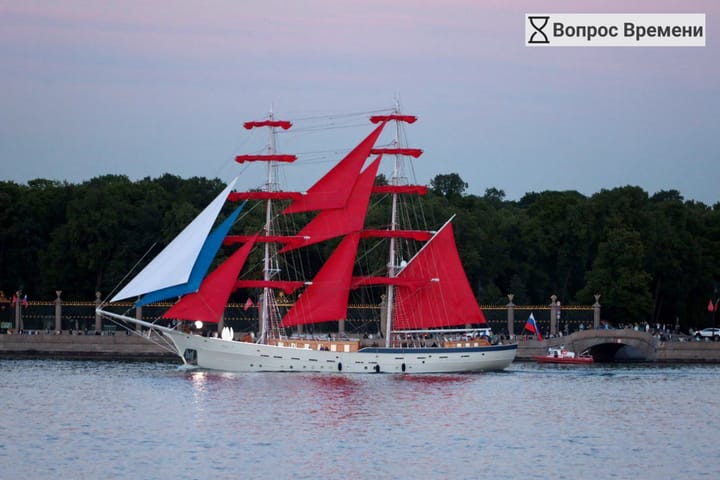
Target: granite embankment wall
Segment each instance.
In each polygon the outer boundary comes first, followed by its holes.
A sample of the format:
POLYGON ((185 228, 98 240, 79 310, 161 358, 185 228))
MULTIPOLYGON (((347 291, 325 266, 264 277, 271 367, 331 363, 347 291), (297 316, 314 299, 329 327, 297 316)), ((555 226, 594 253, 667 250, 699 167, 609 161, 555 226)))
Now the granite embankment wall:
MULTIPOLYGON (((704 341, 696 341, 689 337, 681 341, 658 341, 652 352, 649 352, 649 361, 660 363, 720 363, 720 342, 704 341)), ((562 339, 557 338, 539 342, 533 339, 527 340, 520 340, 516 361, 533 361, 533 356, 546 354, 547 348, 551 346, 555 347, 565 343, 562 339)))
MULTIPOLYGON (((72 335, 67 333, 59 335, 42 333, 34 335, 0 334, 0 357, 27 358, 64 358, 114 360, 159 360, 179 363, 177 356, 142 336, 121 334, 111 335, 72 335)), ((657 343, 654 362, 667 363, 720 363, 720 342, 674 341, 657 343)), ((532 361, 533 355, 544 355, 548 346, 561 343, 558 338, 550 341, 520 340, 517 361, 532 361)))
POLYGON ((114 335, 74 335, 68 334, 51 334, 21 335, 0 334, 0 357, 29 358, 63 358, 86 359, 119 360, 163 360, 180 362, 177 356, 145 338, 137 335, 118 334, 114 335))
POLYGON ((690 341, 688 342, 666 342, 658 345, 655 362, 672 363, 720 363, 720 342, 698 342, 690 341))

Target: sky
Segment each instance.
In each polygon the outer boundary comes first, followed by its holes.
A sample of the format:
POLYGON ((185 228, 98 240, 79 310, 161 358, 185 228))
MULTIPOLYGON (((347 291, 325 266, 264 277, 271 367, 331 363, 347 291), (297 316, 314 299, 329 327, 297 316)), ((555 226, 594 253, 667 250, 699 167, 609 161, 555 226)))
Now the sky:
POLYGON ((267 142, 263 134, 242 129, 243 121, 266 118, 271 108, 277 118, 294 121, 299 133, 280 135, 279 150, 308 158, 307 165, 294 164, 286 175, 291 190, 304 190, 371 131, 368 113, 392 108, 398 98, 403 111, 420 119, 406 129, 409 146, 425 150, 414 166, 415 181, 427 185, 435 175, 457 173, 468 185, 467 193, 481 195, 489 188, 503 189, 508 200, 518 200, 527 192, 575 190, 589 196, 602 190, 636 184, 648 192, 676 189, 687 199, 712 205, 720 201, 720 1, 704 1, 396 0, 294 0, 117 0, 0 0, 0 179, 24 183, 36 177, 78 183, 103 174, 121 174, 136 179, 171 173, 185 178, 200 176, 228 181, 239 173, 247 189, 258 185, 257 175, 233 161, 236 154, 255 153, 267 142), (706 13, 706 46, 695 48, 529 48, 524 46, 524 14, 525 13, 706 13))

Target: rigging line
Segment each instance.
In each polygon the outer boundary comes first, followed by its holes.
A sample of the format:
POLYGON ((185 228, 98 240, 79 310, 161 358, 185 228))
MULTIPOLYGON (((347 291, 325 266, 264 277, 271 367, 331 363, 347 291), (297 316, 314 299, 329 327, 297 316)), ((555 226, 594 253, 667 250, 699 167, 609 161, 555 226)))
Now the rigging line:
POLYGON ((366 122, 362 123, 358 123, 339 125, 333 125, 335 124, 329 126, 325 125, 309 127, 299 128, 295 129, 292 131, 282 132, 286 135, 291 135, 300 133, 319 132, 324 132, 333 130, 348 129, 350 128, 367 127, 367 123, 366 122))
POLYGON ((367 118, 368 117, 354 118, 348 118, 350 117, 342 119, 333 119, 322 122, 311 122, 295 124, 295 128, 283 132, 292 133, 298 131, 310 129, 317 129, 325 127, 352 125, 372 127, 367 118))
MULTIPOLYGON (((373 244, 364 248, 362 254, 358 256, 358 261, 362 260, 366 265, 370 265, 369 260, 375 259, 371 256, 374 251, 381 248, 385 248, 384 244, 387 243, 385 240, 381 239, 371 243, 373 244)), ((384 265, 378 270, 373 271, 370 275, 376 275, 381 276, 383 269, 386 273, 386 268, 384 265)))
POLYGON ((305 126, 299 126, 290 130, 284 130, 277 132, 280 135, 291 136, 299 134, 297 133, 318 132, 324 132, 329 130, 345 128, 350 128, 367 127, 367 122, 363 121, 362 123, 358 122, 350 123, 335 123, 337 122, 318 124, 312 124, 305 126))
MULTIPOLYGON (((236 162, 229 162, 224 159, 218 163, 214 169, 214 177, 222 177, 221 173, 223 173, 236 162)), ((234 151, 239 152, 244 151, 244 145, 248 143, 252 137, 255 132, 251 130, 248 136, 240 136, 241 140, 239 144, 237 144, 233 147, 234 151)), ((242 170, 240 171, 241 175, 249 165, 242 165, 242 170)), ((234 160, 235 155, 231 156, 234 160)))
POLYGON ((243 208, 243 212, 236 220, 233 224, 233 226, 235 225, 246 218, 256 209, 263 204, 259 201, 257 202, 252 202, 252 206, 248 209, 243 208))
POLYGON ((154 248, 158 242, 154 242, 142 256, 131 268, 112 290, 104 299, 99 306, 104 305, 108 303, 108 298, 112 296, 118 289, 120 285, 123 285, 128 276, 132 274, 138 266, 148 255, 154 248))
POLYGON ((245 136, 243 135, 239 135, 240 139, 240 141, 236 146, 239 152, 241 149, 242 151, 241 147, 245 144, 249 142, 255 135, 256 134, 255 129, 251 129, 247 135, 245 136))
MULTIPOLYGON (((172 353, 176 353, 177 352, 170 340, 168 340, 163 337, 157 337, 147 336, 130 327, 126 322, 121 323, 120 321, 112 317, 104 316, 105 319, 108 320, 129 333, 134 335, 141 336, 152 343, 165 350, 172 353), (162 342, 156 340, 153 338, 162 338, 162 342)), ((151 332, 152 328, 148 331, 151 332)))
POLYGON ((300 120, 295 122, 295 125, 300 125, 304 126, 309 125, 315 125, 327 123, 345 122, 364 121, 367 126, 369 119, 374 112, 368 112, 367 114, 347 115, 338 115, 332 116, 318 117, 312 120, 300 120))
POLYGON ((292 118, 293 121, 304 121, 322 119, 327 119, 342 118, 356 116, 362 116, 372 114, 383 113, 388 112, 392 112, 394 107, 386 107, 377 109, 358 112, 340 113, 337 114, 327 113, 304 117, 300 117, 292 118))
POLYGON ((348 149, 342 148, 335 148, 337 149, 321 150, 310 151, 302 152, 297 152, 296 155, 304 155, 325 154, 339 154, 342 152, 346 151, 348 149))

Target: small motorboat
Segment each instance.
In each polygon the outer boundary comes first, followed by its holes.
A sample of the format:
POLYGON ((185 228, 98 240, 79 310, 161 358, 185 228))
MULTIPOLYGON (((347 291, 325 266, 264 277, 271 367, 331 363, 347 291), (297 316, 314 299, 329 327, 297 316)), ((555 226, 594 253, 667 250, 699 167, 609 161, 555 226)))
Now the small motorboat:
POLYGON ((591 364, 595 361, 592 356, 588 354, 577 354, 574 352, 568 350, 563 346, 558 347, 549 347, 546 355, 542 355, 534 356, 535 361, 539 363, 573 364, 591 364))

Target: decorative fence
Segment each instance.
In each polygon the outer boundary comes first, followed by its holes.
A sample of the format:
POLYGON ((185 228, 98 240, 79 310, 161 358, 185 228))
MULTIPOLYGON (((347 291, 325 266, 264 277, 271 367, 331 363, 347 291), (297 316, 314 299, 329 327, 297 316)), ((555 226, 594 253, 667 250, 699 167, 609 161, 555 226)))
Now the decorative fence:
MULTIPOLYGON (((89 333, 110 333, 127 326, 109 321, 95 314, 95 309, 100 303, 100 293, 94 302, 63 301, 59 290, 55 301, 14 302, 0 297, 0 333, 12 333, 28 331, 50 333, 60 331, 73 331, 89 333)), ((496 333, 506 335, 522 335, 527 318, 532 313, 542 333, 547 336, 570 333, 599 326, 600 306, 597 300, 593 306, 575 305, 557 307, 556 299, 552 297, 552 305, 516 306, 512 302, 512 295, 507 306, 482 306, 488 325, 496 333)), ((376 334, 380 331, 381 305, 349 305, 348 316, 342 327, 343 331, 352 335, 376 334)), ((226 307, 223 319, 224 325, 231 326, 236 332, 257 331, 258 321, 258 306, 247 307, 243 304, 233 303, 226 307)), ((172 303, 161 303, 135 309, 132 303, 118 303, 109 308, 113 311, 152 322, 158 319, 172 303)), ((305 326, 309 333, 328 333, 338 330, 338 321, 312 326, 305 326)), ((290 308, 292 304, 279 304, 281 311, 290 308)))

